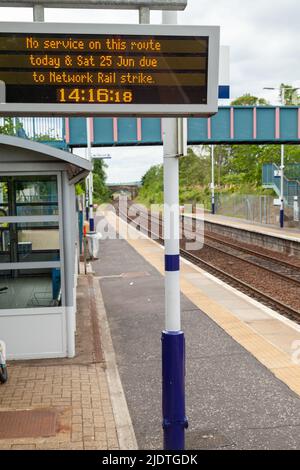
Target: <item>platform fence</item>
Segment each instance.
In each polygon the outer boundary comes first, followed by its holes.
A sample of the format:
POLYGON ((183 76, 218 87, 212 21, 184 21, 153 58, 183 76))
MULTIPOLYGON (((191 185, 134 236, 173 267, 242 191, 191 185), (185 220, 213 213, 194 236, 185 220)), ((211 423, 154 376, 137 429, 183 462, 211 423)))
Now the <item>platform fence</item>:
MULTIPOLYGON (((279 225, 279 207, 274 205, 274 201, 275 197, 266 195, 260 195, 222 194, 218 194, 216 198, 216 213, 219 215, 243 219, 255 223, 274 225, 279 225)), ((299 219, 299 208, 296 215, 293 207, 285 207, 286 226, 295 227, 300 227, 300 222, 296 219, 299 219)))

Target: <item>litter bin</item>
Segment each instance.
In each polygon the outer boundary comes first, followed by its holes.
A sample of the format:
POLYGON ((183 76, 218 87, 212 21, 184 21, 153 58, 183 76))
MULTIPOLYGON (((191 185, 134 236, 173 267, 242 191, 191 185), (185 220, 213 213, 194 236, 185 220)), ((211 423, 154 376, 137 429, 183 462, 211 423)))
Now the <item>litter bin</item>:
POLYGON ((86 236, 87 238, 88 244, 88 248, 89 254, 92 259, 96 259, 98 258, 99 246, 99 240, 101 239, 101 235, 100 233, 92 232, 88 232, 86 236))

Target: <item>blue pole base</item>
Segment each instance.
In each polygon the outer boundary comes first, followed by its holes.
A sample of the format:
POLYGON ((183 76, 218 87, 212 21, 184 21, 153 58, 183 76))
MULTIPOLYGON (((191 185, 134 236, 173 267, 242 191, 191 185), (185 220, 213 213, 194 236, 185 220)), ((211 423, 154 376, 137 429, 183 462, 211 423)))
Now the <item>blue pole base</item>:
POLYGON ((284 228, 284 210, 280 210, 280 227, 283 228, 284 228))
POLYGON ((183 331, 175 332, 162 331, 162 391, 163 424, 164 437, 164 450, 184 450, 185 446, 185 430, 188 426, 188 421, 185 412, 185 340, 183 331))
POLYGON ((215 213, 215 203, 212 203, 211 213, 214 215, 215 213))
POLYGON ((86 207, 86 221, 90 220, 89 219, 89 209, 90 208, 86 207))

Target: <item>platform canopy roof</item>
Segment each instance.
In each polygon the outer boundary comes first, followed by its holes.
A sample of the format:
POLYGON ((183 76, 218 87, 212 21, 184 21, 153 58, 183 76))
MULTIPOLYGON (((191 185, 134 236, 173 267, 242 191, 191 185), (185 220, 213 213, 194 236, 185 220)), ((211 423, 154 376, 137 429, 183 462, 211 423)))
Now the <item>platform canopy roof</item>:
POLYGON ((4 1, 0 1, 0 7, 33 7, 37 5, 47 8, 78 8, 89 9, 87 8, 96 9, 139 9, 143 7, 149 8, 152 10, 171 10, 176 11, 185 9, 187 5, 187 0, 8 0, 4 1))
MULTIPOLYGON (((39 156, 42 161, 55 159, 59 163, 66 163, 70 181, 75 183, 86 177, 88 173, 92 170, 92 165, 90 161, 81 157, 65 151, 57 149, 48 145, 43 144, 29 140, 0 134, 0 160, 2 155, 5 155, 5 152, 1 152, 2 147, 10 147, 18 150, 18 154, 23 149, 28 155, 28 151, 35 154, 35 161, 39 160, 39 156)), ((11 156, 10 158, 10 163, 12 163, 11 156)), ((18 162, 16 159, 16 166, 18 162)), ((33 163, 33 170, 34 168, 34 161, 33 163)))

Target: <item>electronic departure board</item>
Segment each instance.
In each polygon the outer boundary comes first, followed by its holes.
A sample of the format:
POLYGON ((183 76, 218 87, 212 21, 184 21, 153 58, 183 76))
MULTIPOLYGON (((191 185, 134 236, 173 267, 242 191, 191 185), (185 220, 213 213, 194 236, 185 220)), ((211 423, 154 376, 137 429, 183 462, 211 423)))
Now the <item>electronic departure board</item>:
POLYGON ((64 115, 162 115, 211 115, 217 111, 218 86, 219 33, 218 27, 200 27, 125 25, 76 25, 24 23, 22 24, 0 23, 0 80, 2 84, 2 100, 0 87, 0 113, 20 115, 28 114, 35 115, 57 114, 64 115))

